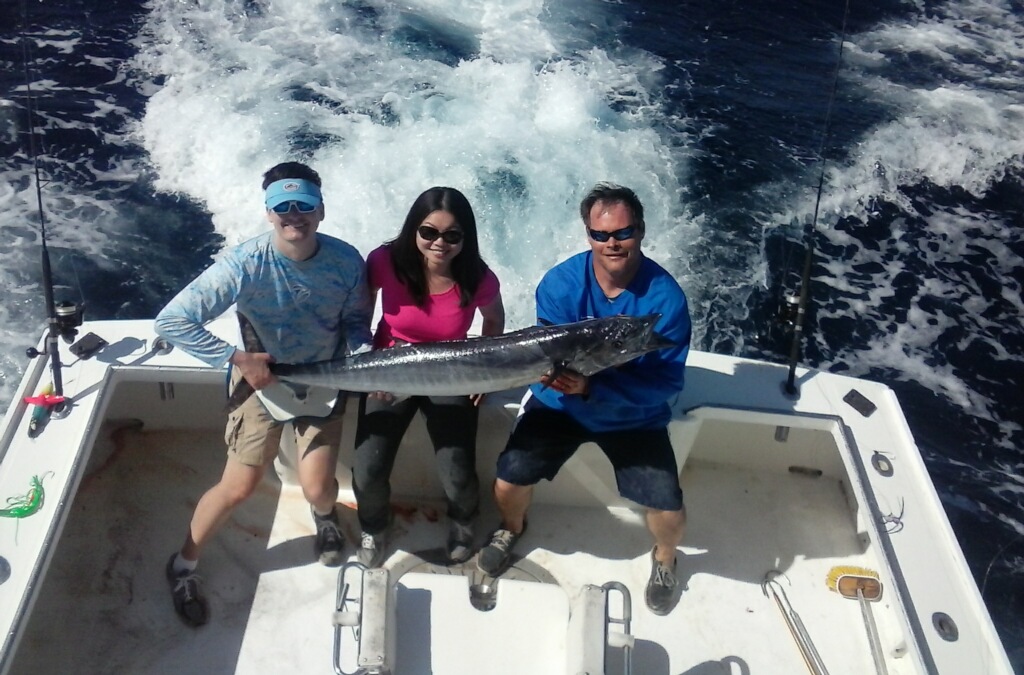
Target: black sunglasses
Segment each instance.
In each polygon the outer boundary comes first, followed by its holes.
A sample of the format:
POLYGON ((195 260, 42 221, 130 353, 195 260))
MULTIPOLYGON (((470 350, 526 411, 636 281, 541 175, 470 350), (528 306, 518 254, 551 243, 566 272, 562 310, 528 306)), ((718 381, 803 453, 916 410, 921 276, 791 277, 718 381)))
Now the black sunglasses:
POLYGON ((417 228, 417 232, 420 237, 426 241, 433 242, 440 237, 446 244, 455 245, 461 243, 464 237, 464 233, 459 230, 448 230, 443 232, 429 225, 422 225, 417 228))
POLYGON ((624 241, 634 237, 636 228, 634 225, 611 232, 597 231, 588 227, 587 230, 590 237, 594 240, 602 243, 607 242, 611 237, 618 241, 624 241))
POLYGON ((311 213, 317 209, 319 205, 313 205, 300 201, 294 200, 282 202, 274 206, 271 210, 278 214, 287 214, 294 207, 299 213, 306 214, 311 213))

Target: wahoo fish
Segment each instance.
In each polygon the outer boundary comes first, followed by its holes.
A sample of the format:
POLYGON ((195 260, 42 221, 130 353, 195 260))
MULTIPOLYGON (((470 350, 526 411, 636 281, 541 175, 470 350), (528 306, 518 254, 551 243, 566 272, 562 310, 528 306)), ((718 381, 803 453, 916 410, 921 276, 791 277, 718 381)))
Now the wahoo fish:
POLYGON ((408 344, 348 356, 344 358, 307 364, 270 364, 270 371, 282 381, 350 392, 388 392, 397 396, 454 396, 490 393, 538 382, 542 375, 568 369, 587 376, 626 363, 645 353, 675 346, 674 342, 653 331, 660 314, 639 317, 621 316, 585 320, 569 324, 530 327, 498 336, 470 338, 463 340, 408 344))
POLYGON ((409 344, 354 355, 341 359, 299 365, 271 364, 270 371, 283 381, 353 392, 385 391, 400 396, 452 396, 490 393, 537 382, 544 373, 566 369, 588 376, 605 369, 623 364, 645 353, 673 346, 673 342, 656 333, 653 328, 660 316, 656 314, 640 317, 620 316, 586 320, 570 324, 532 327, 498 336, 471 338, 464 340, 409 344))

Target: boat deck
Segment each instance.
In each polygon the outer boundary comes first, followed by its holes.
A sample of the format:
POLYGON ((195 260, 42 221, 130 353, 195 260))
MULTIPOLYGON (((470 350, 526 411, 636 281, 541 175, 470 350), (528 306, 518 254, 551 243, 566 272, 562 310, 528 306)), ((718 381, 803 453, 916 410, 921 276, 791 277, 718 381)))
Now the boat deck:
MULTIPOLYGON (((312 563, 312 524, 302 494, 270 473, 254 497, 239 509, 206 552, 200 569, 211 604, 211 622, 197 631, 182 624, 173 612, 163 570, 168 557, 177 547, 197 499, 216 477, 223 465, 223 441, 218 431, 146 431, 130 425, 106 434, 110 446, 99 446, 81 487, 11 672, 229 673, 275 672, 287 665, 303 673, 333 672, 333 616, 338 572, 312 563)), ((854 528, 847 497, 838 480, 787 473, 752 472, 694 460, 682 474, 690 521, 679 569, 688 587, 675 611, 666 618, 653 616, 643 604, 651 541, 638 512, 541 504, 531 510, 530 528, 516 552, 552 575, 570 601, 584 585, 623 582, 632 594, 633 672, 649 674, 802 672, 802 659, 776 605, 762 593, 761 582, 770 569, 785 572, 783 586, 832 673, 865 673, 872 669, 858 604, 827 589, 826 575, 835 564, 871 568, 854 528)), ((430 635, 401 634, 418 630, 414 622, 400 622, 398 674, 471 673, 482 658, 492 662, 491 673, 566 672, 555 654, 545 670, 535 671, 536 645, 512 643, 481 621, 463 627, 465 662, 431 663, 430 635)), ((439 555, 447 525, 435 502, 397 503, 392 569, 407 567, 408 551, 427 561, 439 555)), ((352 509, 341 508, 347 541, 357 540, 358 526, 352 509)), ((872 608, 884 636, 890 611, 884 597, 872 608)), ((515 622, 542 622, 546 608, 536 607, 515 622)), ((492 508, 481 515, 479 540, 496 519, 492 508)), ((613 652, 607 673, 621 672, 619 652, 613 652)), ((470 563, 466 573, 481 578, 470 563)), ((621 615, 613 598, 613 615, 621 615)))
MULTIPOLYGON (((687 589, 672 614, 657 618, 644 606, 651 540, 635 507, 618 496, 609 464, 592 445, 583 447, 551 483, 537 485, 528 531, 515 550, 523 558, 494 584, 469 565, 449 568, 439 564, 446 528, 433 458, 419 419, 405 436, 393 478, 397 526, 390 560, 388 603, 368 603, 383 621, 361 635, 392 644, 393 675, 623 672, 620 648, 604 647, 624 626, 604 624, 605 601, 613 618, 622 618, 621 594, 599 588, 608 582, 621 582, 632 597, 633 673, 646 675, 793 674, 808 669, 778 606, 761 588, 767 572, 783 572, 778 582, 832 675, 877 673, 859 603, 830 590, 828 579, 836 567, 879 574, 882 599, 870 604, 888 673, 1012 673, 1010 666, 892 390, 878 383, 810 370, 798 371, 799 398, 784 394, 785 367, 691 350, 685 388, 675 404, 670 429, 691 522, 678 559, 687 589), (495 608, 480 612, 470 601, 470 585, 496 586, 495 608)), ((224 374, 154 340, 151 321, 89 323, 110 345, 87 361, 64 352, 64 392, 74 400, 69 415, 53 417, 36 436, 29 433, 31 408, 21 400, 45 385, 46 363, 38 358, 27 371, 0 433, 0 496, 18 499, 38 477, 46 495, 24 518, 0 518, 0 673, 203 673, 334 672, 334 623, 351 618, 336 611, 338 571, 313 564, 311 517, 285 462, 233 516, 204 553, 199 570, 211 603, 211 623, 195 631, 174 614, 163 568, 180 544, 196 501, 223 471, 224 374)), ((476 466, 486 492, 523 392, 491 394, 482 409, 476 466)), ((356 406, 349 404, 339 462, 342 504, 351 503, 349 483, 356 406)), ((356 671, 353 629, 341 628, 343 672, 356 671)), ((498 521, 489 494, 483 496, 478 543, 498 521)), ((348 541, 357 540, 356 516, 349 506, 341 512, 348 541)), ((228 315, 210 326, 230 340, 238 324, 228 315)))

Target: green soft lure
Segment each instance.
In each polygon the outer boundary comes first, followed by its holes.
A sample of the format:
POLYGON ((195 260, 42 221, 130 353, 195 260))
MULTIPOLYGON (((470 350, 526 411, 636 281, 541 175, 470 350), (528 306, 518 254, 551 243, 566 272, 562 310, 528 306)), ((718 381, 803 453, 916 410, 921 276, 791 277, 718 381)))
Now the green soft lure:
POLYGON ((0 517, 15 518, 24 518, 32 515, 39 511, 44 501, 44 490, 41 477, 33 475, 29 491, 25 495, 12 496, 7 499, 7 508, 0 509, 0 517))

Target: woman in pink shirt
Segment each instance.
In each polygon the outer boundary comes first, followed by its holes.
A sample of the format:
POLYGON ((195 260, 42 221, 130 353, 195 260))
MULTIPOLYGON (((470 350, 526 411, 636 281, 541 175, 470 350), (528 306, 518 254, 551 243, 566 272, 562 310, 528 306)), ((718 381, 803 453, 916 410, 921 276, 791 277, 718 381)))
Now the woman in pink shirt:
MULTIPOLYGON (((466 338, 477 309, 483 318, 481 335, 500 335, 504 329, 504 312, 498 279, 480 257, 475 217, 467 198, 455 188, 433 187, 421 194, 413 204, 397 237, 371 252, 367 258, 367 276, 374 299, 379 290, 383 314, 374 336, 374 348, 384 348, 403 342, 416 343, 466 338)), ((353 466, 353 483, 362 535, 357 558, 367 567, 378 567, 385 558, 390 521, 390 477, 402 438, 417 410, 422 412, 434 447, 439 476, 447 497, 450 526, 446 552, 451 563, 467 561, 473 552, 473 523, 479 508, 479 483, 475 468, 476 436, 480 395, 455 397, 421 396, 394 402, 390 395, 383 392, 361 396, 353 466)))

